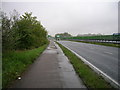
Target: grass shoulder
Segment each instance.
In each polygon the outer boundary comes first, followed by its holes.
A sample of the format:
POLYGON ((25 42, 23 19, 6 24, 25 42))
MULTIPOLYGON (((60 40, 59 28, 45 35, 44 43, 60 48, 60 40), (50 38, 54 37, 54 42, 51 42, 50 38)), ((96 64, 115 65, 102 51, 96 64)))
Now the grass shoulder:
POLYGON ((109 83, 105 81, 102 77, 95 72, 88 66, 85 64, 84 63, 84 62, 79 59, 81 58, 79 58, 69 50, 63 46, 61 44, 57 43, 61 48, 66 56, 67 56, 74 68, 76 72, 83 81, 85 85, 89 88, 113 88, 109 83))
MULTIPOLYGON (((107 46, 120 48, 120 45, 119 44, 107 43, 94 42, 81 41, 73 41, 75 42, 79 42, 92 44, 100 45, 107 46)), ((72 41, 74 40, 70 40, 68 41, 72 41)))
POLYGON ((2 79, 3 77, 2 83, 2 87, 4 88, 9 87, 9 86, 11 83, 12 82, 18 78, 26 69, 29 65, 33 63, 40 54, 45 50, 48 45, 48 44, 42 46, 41 47, 29 50, 18 51, 14 51, 6 53, 3 54, 2 59, 2 79))

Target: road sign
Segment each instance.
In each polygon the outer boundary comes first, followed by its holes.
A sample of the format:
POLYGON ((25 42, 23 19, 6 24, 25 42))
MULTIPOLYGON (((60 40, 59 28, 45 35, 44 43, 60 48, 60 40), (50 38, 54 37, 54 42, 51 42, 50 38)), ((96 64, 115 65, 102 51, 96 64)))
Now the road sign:
POLYGON ((61 37, 59 36, 61 35, 57 35, 57 38, 61 37))

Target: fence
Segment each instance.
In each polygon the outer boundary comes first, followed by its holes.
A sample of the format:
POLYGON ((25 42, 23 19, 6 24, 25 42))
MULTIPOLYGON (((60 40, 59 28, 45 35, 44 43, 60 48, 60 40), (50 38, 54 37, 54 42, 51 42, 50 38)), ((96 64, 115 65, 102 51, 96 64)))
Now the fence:
POLYGON ((82 41, 92 42, 96 42, 109 43, 115 43, 120 44, 120 35, 101 35, 97 36, 86 36, 72 37, 62 37, 61 39, 65 40, 69 40, 82 41))

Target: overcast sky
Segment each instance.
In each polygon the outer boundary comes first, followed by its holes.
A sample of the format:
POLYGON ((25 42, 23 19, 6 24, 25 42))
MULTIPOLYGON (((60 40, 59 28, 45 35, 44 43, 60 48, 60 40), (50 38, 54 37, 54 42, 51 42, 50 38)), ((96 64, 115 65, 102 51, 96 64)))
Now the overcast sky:
MULTIPOLYGON (((72 0, 62 1, 64 0, 58 1, 53 1, 49 0, 45 1, 36 2, 36 0, 32 0, 28 2, 22 2, 24 1, 18 2, 6 2, 6 0, 3 0, 2 5, 2 10, 7 13, 8 13, 16 9, 20 14, 21 15, 25 12, 33 12, 33 16, 37 16, 38 20, 40 20, 42 24, 46 29, 50 35, 55 35, 53 34, 59 33, 68 32, 73 35, 82 34, 93 33, 98 34, 96 33, 106 34, 110 34, 118 32, 118 4, 117 0, 109 0, 105 1, 101 0, 102 1, 97 2, 97 0, 87 1, 89 0, 72 0)), ((16 0, 12 0, 14 1, 16 0)))

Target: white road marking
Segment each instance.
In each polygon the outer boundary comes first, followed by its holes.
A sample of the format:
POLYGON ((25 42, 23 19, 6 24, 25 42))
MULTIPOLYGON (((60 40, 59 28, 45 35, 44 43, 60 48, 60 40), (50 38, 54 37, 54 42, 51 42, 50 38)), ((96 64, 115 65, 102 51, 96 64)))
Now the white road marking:
POLYGON ((110 52, 105 52, 103 53, 112 54, 111 52, 110 52))

